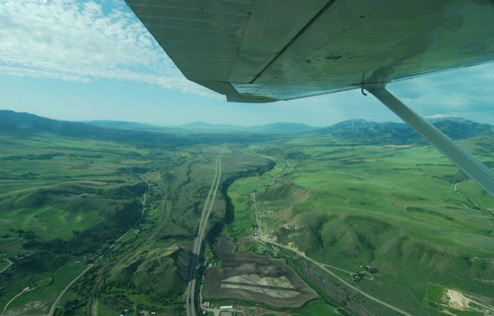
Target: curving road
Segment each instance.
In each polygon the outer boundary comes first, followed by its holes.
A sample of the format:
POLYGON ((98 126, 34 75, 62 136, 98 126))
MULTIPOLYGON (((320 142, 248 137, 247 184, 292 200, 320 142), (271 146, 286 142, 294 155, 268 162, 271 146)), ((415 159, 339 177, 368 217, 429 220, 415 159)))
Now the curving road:
MULTIPOLYGON (((368 294, 365 292, 352 285, 342 278, 327 268, 328 265, 321 263, 307 256, 303 253, 299 251, 269 240, 263 235, 259 219, 256 201, 254 192, 251 196, 252 198, 256 220, 256 224, 258 227, 258 236, 260 241, 264 243, 273 245, 284 249, 294 253, 299 256, 309 261, 323 270, 341 282, 348 287, 364 296, 373 301, 399 313, 406 316, 413 316, 413 315, 381 300, 368 294)), ((340 271, 342 269, 336 268, 340 271)))
POLYGON ((7 270, 13 263, 11 260, 7 259, 4 259, 2 260, 8 263, 8 266, 7 266, 0 271, 0 274, 7 270))
POLYGON ((196 316, 195 305, 195 292, 197 272, 197 267, 204 237, 209 217, 212 210, 218 189, 222 172, 221 167, 221 161, 225 147, 224 144, 216 158, 215 175, 202 211, 196 238, 195 238, 193 247, 191 265, 190 263, 189 280, 186 292, 186 302, 185 307, 187 316, 196 316))
POLYGON ((2 312, 2 315, 4 315, 10 304, 16 299, 20 296, 35 289, 36 289, 36 287, 30 288, 31 287, 27 287, 25 288, 11 299, 5 306, 2 312))

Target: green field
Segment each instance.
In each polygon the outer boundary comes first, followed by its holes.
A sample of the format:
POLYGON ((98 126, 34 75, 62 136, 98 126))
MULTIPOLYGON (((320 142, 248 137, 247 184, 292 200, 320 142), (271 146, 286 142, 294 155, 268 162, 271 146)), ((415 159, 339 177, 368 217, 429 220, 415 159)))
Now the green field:
MULTIPOLYGON (((253 252, 283 259, 319 293, 319 298, 298 309, 273 309, 273 314, 282 313, 300 316, 327 315, 392 314, 389 308, 356 292, 353 287, 413 315, 440 315, 442 311, 457 315, 492 315, 494 288, 494 201, 433 148, 419 144, 371 144, 337 138, 324 133, 284 135, 182 134, 131 137, 127 139, 112 140, 64 137, 55 135, 0 135, 0 237, 1 271, 11 259, 14 264, 0 275, 0 308, 23 290, 30 288, 9 305, 6 313, 36 315, 47 313, 55 299, 70 282, 91 264, 92 266, 61 299, 56 315, 88 315, 89 307, 98 315, 117 314, 128 308, 132 314, 145 309, 161 315, 182 315, 193 240, 215 171, 215 158, 223 144, 228 140, 223 159, 221 181, 209 224, 200 274, 207 265, 222 267, 216 253, 216 237, 225 233, 234 239, 237 252, 253 252), (472 309, 463 312, 447 304, 461 295, 471 302, 472 309), (325 269, 300 257, 305 254, 325 269), (161 137, 166 145, 158 146, 161 137)), ((462 144, 490 166, 494 165, 494 142, 488 137, 461 140, 462 144)))
POLYGON ((151 152, 129 145, 110 142, 38 135, 30 137, 0 136, 1 151, 0 184, 0 237, 2 254, 14 262, 12 268, 1 274, 2 286, 0 293, 0 306, 2 310, 8 301, 26 287, 32 289, 21 295, 9 305, 7 312, 31 314, 46 313, 58 295, 77 275, 107 247, 139 219, 141 211, 140 200, 148 186, 136 175, 152 166, 147 156, 151 152))
POLYGON ((311 304, 300 313, 296 313, 292 315, 297 316, 312 316, 319 315, 336 316, 340 316, 341 314, 335 311, 334 307, 332 307, 322 303, 313 303, 315 304, 311 304))
MULTIPOLYGON (((324 136, 319 137, 292 139, 284 143, 250 146, 250 150, 258 154, 271 156, 278 164, 270 173, 237 181, 230 188, 229 194, 235 206, 235 220, 230 231, 234 236, 256 238, 254 209, 251 194, 255 191, 260 221, 260 228, 269 239, 300 250, 313 259, 347 271, 359 272, 367 265, 377 269, 374 279, 351 283, 362 290, 415 315, 437 315, 436 311, 422 304, 430 281, 446 287, 455 288, 486 297, 494 297, 494 244, 492 199, 463 175, 445 158, 428 146, 418 145, 408 146, 343 144, 324 136)), ((466 143, 482 160, 492 163, 493 157, 476 143, 485 143, 485 139, 473 139, 466 143)), ((337 269, 332 269, 335 274, 346 275, 337 269)), ((348 274, 347 281, 353 282, 348 274)))

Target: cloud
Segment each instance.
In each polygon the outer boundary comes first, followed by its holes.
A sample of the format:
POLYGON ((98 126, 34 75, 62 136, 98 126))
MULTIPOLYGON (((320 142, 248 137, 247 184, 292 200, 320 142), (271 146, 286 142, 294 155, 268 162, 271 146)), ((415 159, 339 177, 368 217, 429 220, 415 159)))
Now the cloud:
POLYGON ((43 77, 77 81, 88 81, 95 78, 128 80, 160 86, 169 89, 178 89, 184 92, 191 92, 209 96, 215 95, 208 90, 186 80, 183 76, 125 4, 114 1, 93 1, 75 2, 71 0, 5 0, 0 3, 0 73, 18 76, 43 77))
POLYGON ((458 117, 458 115, 436 114, 435 115, 427 116, 426 118, 432 119, 449 118, 454 117, 458 117))
POLYGON ((24 77, 39 78, 47 78, 67 80, 73 81, 86 82, 90 82, 87 78, 56 72, 51 72, 47 71, 30 69, 5 66, 0 66, 0 73, 12 76, 24 77))
POLYGON ((482 122, 494 123, 494 116, 490 115, 486 116, 486 113, 492 113, 494 90, 494 86, 492 82, 494 79, 494 63, 487 64, 454 70, 420 77, 390 84, 389 88, 395 95, 420 114, 426 116, 432 116, 440 113, 447 116, 459 116, 482 122))

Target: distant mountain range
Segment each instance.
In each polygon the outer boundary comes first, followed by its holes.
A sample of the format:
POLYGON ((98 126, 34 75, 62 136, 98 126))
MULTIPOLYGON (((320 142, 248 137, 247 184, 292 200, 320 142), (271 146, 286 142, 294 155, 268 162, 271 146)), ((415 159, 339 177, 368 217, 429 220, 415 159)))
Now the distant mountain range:
POLYGON ((27 137, 43 134, 53 135, 83 139, 90 139, 112 141, 124 143, 130 143, 137 146, 152 148, 177 148, 178 146, 196 144, 214 144, 232 142, 247 142, 253 140, 258 140, 266 138, 260 135, 248 134, 238 135, 235 133, 217 132, 201 133, 195 130, 186 131, 181 129, 175 128, 157 127, 147 124, 113 121, 92 121, 87 123, 77 122, 71 122, 48 119, 27 113, 22 113, 6 110, 0 110, 0 134, 27 137))
POLYGON ((309 131, 317 129, 317 128, 310 126, 306 124, 296 123, 292 123, 280 122, 266 125, 256 126, 240 126, 220 124, 212 124, 200 121, 187 124, 178 126, 179 128, 195 130, 202 131, 225 131, 229 130, 234 131, 262 132, 285 133, 296 132, 309 131))
POLYGON ((114 128, 131 130, 152 131, 174 131, 185 130, 193 132, 223 132, 227 131, 250 132, 262 132, 285 133, 307 131, 318 129, 305 124, 297 123, 288 123, 282 122, 259 126, 241 126, 222 124, 212 124, 201 121, 194 122, 174 127, 163 127, 154 125, 130 122, 105 120, 94 120, 90 121, 84 121, 83 123, 106 128, 114 128))
MULTIPOLYGON (((26 113, 19 113, 0 109, 0 133, 7 134, 19 134, 23 135, 47 133, 63 136, 120 141, 127 141, 131 140, 137 143, 156 144, 177 144, 182 142, 191 143, 190 138, 184 136, 179 132, 185 130, 191 133, 199 133, 206 132, 211 135, 228 134, 233 134, 237 132, 254 133, 281 133, 310 132, 320 134, 328 134, 350 142, 375 144, 390 143, 399 143, 404 144, 425 142, 418 134, 405 124, 390 122, 380 123, 363 120, 349 120, 324 128, 315 128, 305 124, 293 123, 277 123, 261 126, 242 127, 230 125, 220 125, 197 122, 174 128, 169 128, 139 123, 112 121, 91 121, 84 123, 53 120, 26 113)), ((494 136, 494 126, 454 117, 429 120, 435 126, 453 139, 461 139, 485 135, 494 136)), ((202 136, 202 141, 208 141, 213 136, 202 136)), ((225 139, 236 139, 231 137, 225 139)), ((200 137, 196 137, 198 142, 200 137)))
POLYGON ((21 113, 5 110, 0 110, 0 133, 16 134, 49 133, 68 136, 77 136, 80 134, 93 134, 99 130, 99 129, 84 123, 62 121, 54 120, 27 113, 21 113))
MULTIPOLYGON (((405 123, 386 122, 380 123, 363 120, 347 120, 317 131, 318 133, 329 134, 350 141, 357 141, 360 143, 400 143, 404 144, 413 143, 423 143, 425 142, 420 135, 405 123)), ((479 123, 461 118, 452 117, 447 118, 433 119, 429 120, 433 125, 451 138, 455 140, 485 135, 494 135, 494 126, 487 124, 479 123)))
POLYGON ((267 125, 261 126, 256 126, 250 127, 255 130, 258 129, 264 131, 271 131, 276 132, 274 131, 295 132, 303 132, 307 131, 316 130, 317 128, 310 126, 306 124, 298 123, 290 123, 278 122, 280 123, 275 123, 267 125))
POLYGON ((182 129, 203 130, 219 130, 238 129, 244 129, 244 127, 240 126, 231 125, 223 124, 212 124, 201 121, 197 121, 195 122, 194 122, 177 126, 175 127, 182 129))
POLYGON ((79 122, 69 122, 49 119, 26 113, 21 113, 5 110, 0 110, 0 134, 20 136, 27 136, 43 134, 48 134, 60 136, 87 139, 106 140, 120 142, 132 143, 137 145, 165 147, 172 146, 187 141, 178 135, 167 133, 157 133, 141 131, 102 127, 79 122))
POLYGON ((104 120, 92 120, 90 121, 82 121, 82 123, 88 124, 100 127, 108 128, 125 129, 129 130, 152 131, 170 131, 174 128, 163 127, 149 124, 133 122, 120 121, 104 120))

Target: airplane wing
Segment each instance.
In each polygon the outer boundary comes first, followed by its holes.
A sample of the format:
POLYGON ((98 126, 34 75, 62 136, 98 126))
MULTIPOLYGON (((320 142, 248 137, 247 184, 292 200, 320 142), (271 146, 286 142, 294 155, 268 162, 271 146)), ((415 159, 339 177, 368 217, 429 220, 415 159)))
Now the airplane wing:
POLYGON ((493 1, 483 0, 315 0, 127 0, 128 4, 184 75, 191 80, 227 96, 229 101, 250 101, 255 102, 285 100, 358 88, 364 83, 389 82, 432 72, 478 64, 494 60, 494 10, 493 1))
POLYGON ((359 88, 368 90, 475 180, 494 197, 494 173, 472 157, 393 97, 384 89, 387 83, 434 72, 494 61, 494 1, 488 0, 268 0, 126 0, 128 4, 184 75, 190 80, 225 95, 230 102, 267 102, 292 99, 359 88))

